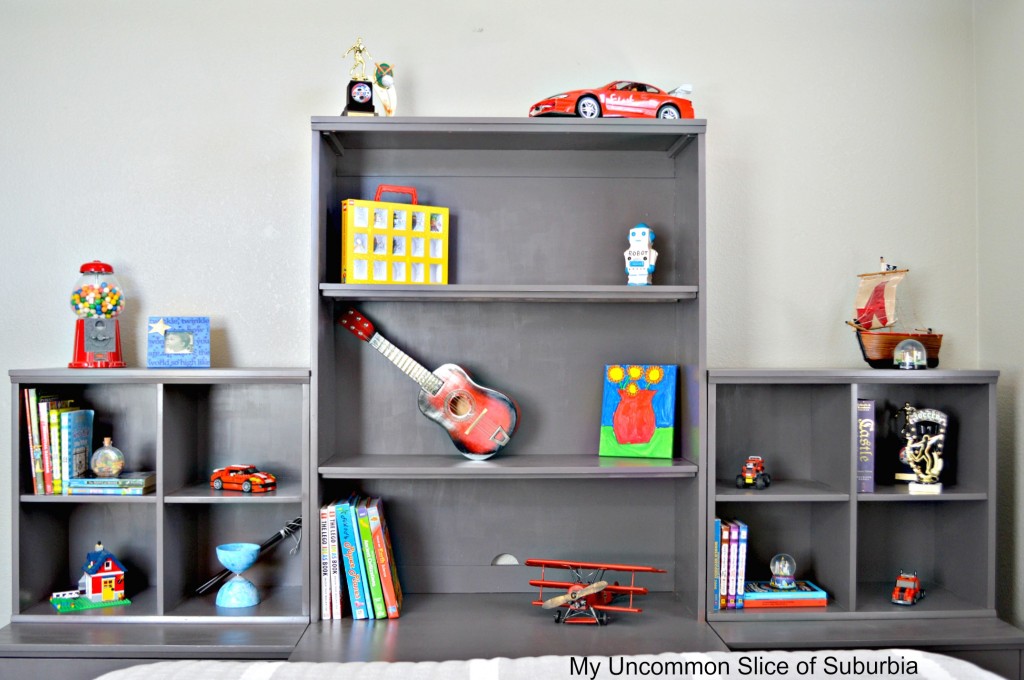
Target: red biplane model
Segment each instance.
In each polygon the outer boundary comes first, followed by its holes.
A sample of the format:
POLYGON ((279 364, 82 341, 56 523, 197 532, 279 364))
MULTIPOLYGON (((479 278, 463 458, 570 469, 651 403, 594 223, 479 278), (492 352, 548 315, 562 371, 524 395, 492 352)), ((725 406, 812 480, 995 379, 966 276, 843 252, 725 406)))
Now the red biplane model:
POLYGON ((540 588, 539 597, 531 603, 546 609, 558 608, 554 616, 555 623, 590 624, 603 625, 608 622, 608 612, 642 613, 641 609, 633 606, 633 595, 646 595, 649 589, 635 585, 635 573, 665 573, 665 570, 647 566, 583 562, 564 560, 526 559, 524 565, 541 567, 541 579, 528 581, 530 585, 540 588), (605 571, 618 571, 631 572, 630 585, 620 585, 617 581, 611 584, 603 579, 605 571), (545 580, 545 571, 548 567, 569 570, 573 581, 545 580), (565 590, 564 594, 544 599, 544 587, 565 590), (628 595, 628 603, 612 604, 628 595))

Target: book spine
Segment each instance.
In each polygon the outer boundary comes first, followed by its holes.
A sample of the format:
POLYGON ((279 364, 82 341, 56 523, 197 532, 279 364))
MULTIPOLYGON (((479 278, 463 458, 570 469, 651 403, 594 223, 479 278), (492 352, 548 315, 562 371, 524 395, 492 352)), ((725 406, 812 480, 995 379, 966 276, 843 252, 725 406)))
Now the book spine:
POLYGON ((30 470, 33 482, 33 491, 35 495, 45 495, 45 487, 41 447, 38 441, 38 410, 37 393, 35 388, 26 388, 24 392, 28 448, 30 459, 30 470))
POLYGON ((61 412, 56 409, 51 409, 49 416, 49 428, 51 452, 51 458, 54 469, 54 493, 64 495, 66 477, 63 459, 63 448, 61 439, 60 416, 61 412))
POLYGON ((739 529, 738 524, 734 521, 730 521, 729 550, 729 563, 727 608, 732 609, 736 609, 736 595, 738 556, 738 549, 739 529))
POLYGON ((137 488, 99 487, 73 487, 68 490, 68 495, 110 495, 114 496, 119 495, 124 496, 145 495, 151 493, 155 487, 137 488))
POLYGON ((728 551, 730 527, 728 522, 724 520, 721 523, 721 557, 720 580, 720 600, 719 605, 720 609, 727 609, 727 604, 728 564, 729 550, 728 551))
POLYGON ((154 481, 141 479, 137 480, 131 479, 105 478, 78 478, 69 480, 68 485, 72 488, 140 488, 148 486, 153 486, 154 481))
POLYGON ((375 618, 386 618, 387 614, 382 591, 381 582, 369 520, 366 499, 361 499, 356 507, 359 532, 366 569, 367 581, 375 618))
POLYGON ((395 589, 395 581, 394 568, 390 554, 389 548, 385 541, 383 518, 383 509, 379 498, 371 498, 367 504, 367 511, 374 552, 380 577, 380 583, 385 607, 388 618, 398 618, 400 614, 400 608, 395 589))
POLYGON ((41 400, 38 404, 38 427, 37 432, 41 446, 42 454, 42 461, 44 477, 44 489, 46 495, 54 495, 53 467, 49 442, 49 420, 48 415, 50 406, 50 402, 41 400))
POLYGON ((876 435, 875 404, 874 400, 864 399, 857 399, 857 421, 858 425, 857 446, 857 493, 873 493, 875 489, 875 447, 876 435))
POLYGON ((716 517, 714 520, 713 537, 713 566, 712 570, 713 578, 713 599, 712 604, 713 610, 720 610, 720 588, 721 580, 720 576, 721 562, 721 544, 722 524, 721 519, 716 517))
POLYGON ((372 619, 376 618, 372 603, 367 574, 365 557, 362 548, 362 543, 359 530, 357 507, 359 498, 351 498, 348 508, 348 518, 352 533, 352 539, 355 549, 355 561, 360 573, 360 585, 361 595, 366 611, 366 618, 372 619))
POLYGON ((337 521, 339 536, 339 547, 345 572, 351 610, 354 619, 368 619, 367 600, 364 593, 364 579, 362 573, 362 561, 359 552, 359 542, 356 538, 354 528, 350 518, 350 508, 355 499, 350 497, 349 501, 339 503, 336 507, 337 521))
POLYGON ((341 592, 339 539, 336 513, 328 510, 327 514, 328 524, 328 539, 330 610, 332 619, 342 619, 342 596, 341 592))
POLYGON ((332 616, 331 599, 331 586, 329 570, 329 515, 331 511, 330 504, 320 507, 320 549, 321 571, 321 620, 330 620, 332 616))
POLYGON ((748 525, 741 521, 736 521, 739 528, 739 535, 737 553, 738 560, 737 565, 736 606, 738 610, 744 608, 745 600, 744 590, 745 586, 745 574, 748 532, 748 525))
POLYGON ((66 481, 73 475, 70 474, 71 468, 70 449, 71 451, 71 435, 68 411, 59 415, 60 427, 59 431, 61 444, 62 489, 62 495, 69 495, 69 488, 66 481))
POLYGON ((827 606, 827 599, 822 599, 796 599, 756 600, 748 601, 746 607, 750 609, 771 608, 798 607, 823 607, 827 606))

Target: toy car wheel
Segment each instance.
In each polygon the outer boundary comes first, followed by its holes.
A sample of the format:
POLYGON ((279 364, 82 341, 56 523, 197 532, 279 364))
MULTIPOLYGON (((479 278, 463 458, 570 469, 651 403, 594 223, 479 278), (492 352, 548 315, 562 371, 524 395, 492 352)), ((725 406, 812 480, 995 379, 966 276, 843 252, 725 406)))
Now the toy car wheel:
POLYGON ((765 478, 765 475, 762 474, 757 476, 755 480, 755 487, 759 490, 765 489, 768 484, 765 478))
POLYGON ((772 481, 770 474, 766 473, 764 473, 763 478, 764 478, 765 486, 770 486, 772 481))
POLYGON ((680 119, 680 112, 674 105, 666 104, 659 109, 657 113, 657 118, 662 119, 680 119))
POLYGON ((737 488, 744 488, 745 484, 743 475, 737 475, 736 480, 736 484, 737 488))
POLYGON ((601 117, 602 114, 600 105, 596 98, 589 96, 584 96, 578 102, 576 108, 577 115, 583 118, 594 118, 601 117))
POLYGON ((213 488, 216 490, 221 490, 223 487, 223 481, 219 478, 213 481, 213 488))
POLYGON ((242 484, 241 489, 242 491, 248 493, 252 491, 252 483, 247 480, 242 484))

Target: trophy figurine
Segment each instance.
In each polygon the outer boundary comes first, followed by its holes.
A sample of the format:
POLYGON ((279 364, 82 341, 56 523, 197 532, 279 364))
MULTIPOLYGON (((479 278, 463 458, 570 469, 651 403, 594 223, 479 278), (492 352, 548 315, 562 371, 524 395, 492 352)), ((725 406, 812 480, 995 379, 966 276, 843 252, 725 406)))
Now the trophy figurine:
POLYGON ((361 37, 344 53, 343 58, 352 53, 355 62, 349 73, 350 77, 346 95, 347 103, 342 115, 353 116, 357 115, 366 116, 376 115, 374 100, 373 81, 366 76, 366 58, 372 59, 361 37))
POLYGON ((939 480, 943 465, 942 457, 948 420, 947 413, 934 409, 917 409, 906 402, 901 412, 905 423, 900 433, 907 443, 899 452, 900 460, 910 466, 916 475, 917 481, 909 483, 909 493, 914 494, 940 494, 943 486, 939 480))

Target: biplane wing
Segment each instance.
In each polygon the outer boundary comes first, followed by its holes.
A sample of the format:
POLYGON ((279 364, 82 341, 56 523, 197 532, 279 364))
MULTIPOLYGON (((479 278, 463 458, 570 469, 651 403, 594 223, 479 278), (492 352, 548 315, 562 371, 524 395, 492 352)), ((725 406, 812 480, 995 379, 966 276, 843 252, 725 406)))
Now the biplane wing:
POLYGON ((567 569, 600 570, 652 573, 666 573, 666 570, 648 566, 608 563, 562 560, 536 559, 528 559, 523 563, 527 566, 547 567, 567 569))
POLYGON ((541 578, 530 580, 529 584, 540 589, 538 598, 530 603, 545 608, 564 607, 569 610, 564 615, 556 614, 556 621, 566 623, 605 623, 607 616, 598 612, 642 613, 642 609, 633 605, 633 596, 647 594, 649 589, 635 584, 635 573, 666 573, 665 570, 650 566, 565 560, 526 559, 524 565, 542 568, 541 578), (608 583, 602 580, 605 571, 620 571, 630 573, 630 584, 608 583), (547 568, 569 570, 573 580, 549 580, 544 577, 547 568), (567 594, 545 599, 544 588, 562 591, 567 594), (582 590, 587 586, 596 582, 603 583, 599 592, 590 593, 582 590), (628 596, 628 603, 613 604, 614 600, 628 596), (586 592, 586 596, 577 598, 574 592, 582 595, 586 592))

